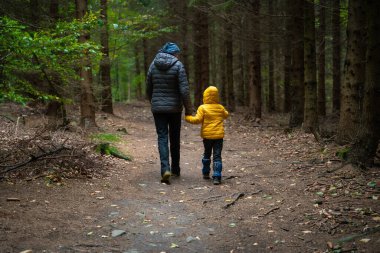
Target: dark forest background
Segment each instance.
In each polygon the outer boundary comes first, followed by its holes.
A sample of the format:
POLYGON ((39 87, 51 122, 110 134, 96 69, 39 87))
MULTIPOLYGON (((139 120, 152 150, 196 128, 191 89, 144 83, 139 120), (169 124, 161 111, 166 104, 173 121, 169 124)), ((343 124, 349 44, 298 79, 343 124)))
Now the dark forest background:
POLYGON ((66 106, 70 104, 79 105, 81 127, 96 127, 95 112, 113 113, 113 103, 145 99, 145 78, 149 65, 162 45, 169 41, 177 43, 182 50, 180 58, 187 69, 194 105, 202 104, 202 93, 207 86, 212 85, 219 87, 222 102, 231 112, 243 111, 252 123, 259 124, 266 114, 279 113, 289 116, 288 129, 301 127, 305 131, 314 134, 317 140, 328 139, 347 147, 344 156, 348 161, 365 166, 374 162, 380 135, 380 22, 380 2, 375 0, 249 0, 245 1, 229 0, 162 0, 76 0, 70 1, 48 0, 0 0, 0 103, 15 102, 30 106, 40 103, 44 105, 52 127, 68 123, 66 106), (334 130, 329 132, 324 128, 327 121, 333 122, 334 130))

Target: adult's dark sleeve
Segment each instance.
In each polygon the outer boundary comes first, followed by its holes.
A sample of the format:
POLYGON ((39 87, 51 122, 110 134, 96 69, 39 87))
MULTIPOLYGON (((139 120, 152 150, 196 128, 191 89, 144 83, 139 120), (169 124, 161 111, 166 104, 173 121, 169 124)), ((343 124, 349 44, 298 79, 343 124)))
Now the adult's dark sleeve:
POLYGON ((190 96, 190 90, 188 81, 185 69, 182 63, 179 62, 180 65, 178 78, 179 84, 179 88, 180 92, 184 107, 185 107, 185 115, 192 115, 193 111, 193 108, 190 96))

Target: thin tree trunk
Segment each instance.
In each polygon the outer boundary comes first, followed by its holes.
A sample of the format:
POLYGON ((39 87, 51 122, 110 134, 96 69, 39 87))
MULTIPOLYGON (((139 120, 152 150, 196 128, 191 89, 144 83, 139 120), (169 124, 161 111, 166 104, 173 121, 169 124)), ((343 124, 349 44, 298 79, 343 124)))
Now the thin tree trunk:
POLYGON ((291 14, 292 16, 292 13, 289 8, 290 8, 288 5, 287 15, 289 16, 286 20, 286 26, 283 46, 284 58, 284 101, 283 105, 284 111, 285 113, 289 113, 291 109, 291 100, 290 89, 291 91, 290 84, 291 74, 292 70, 291 51, 292 43, 291 45, 292 33, 292 26, 293 24, 291 14))
POLYGON ((144 61, 143 59, 144 65, 144 73, 147 74, 149 67, 149 54, 148 43, 146 39, 145 38, 142 40, 143 50, 143 55, 144 61))
POLYGON ((102 89, 102 93, 101 94, 102 98, 101 111, 108 113, 113 114, 112 90, 111 75, 111 66, 109 54, 109 40, 108 25, 107 6, 108 8, 107 0, 100 0, 101 11, 100 14, 101 20, 103 21, 103 25, 100 32, 100 39, 102 47, 102 58, 100 64, 100 81, 102 89))
POLYGON ((303 4, 304 0, 292 0, 293 5, 289 4, 287 8, 290 8, 290 14, 292 22, 291 25, 291 57, 292 61, 291 68, 291 76, 290 95, 291 105, 289 127, 300 127, 303 121, 304 107, 304 39, 304 30, 303 21, 304 15, 303 4))
POLYGON ((337 139, 338 143, 343 143, 350 142, 356 138, 360 125, 360 116, 362 112, 362 104, 363 90, 365 79, 365 67, 366 41, 366 36, 365 29, 366 21, 365 8, 361 0, 350 0, 348 10, 349 11, 347 33, 347 50, 344 73, 344 80, 342 84, 341 95, 342 93, 341 99, 340 118, 337 139))
POLYGON ((315 35, 315 24, 314 3, 306 0, 304 2, 305 9, 304 20, 305 27, 304 28, 305 34, 304 32, 305 46, 304 50, 305 62, 305 99, 304 118, 304 122, 303 127, 306 132, 313 132, 317 130, 318 126, 317 96, 316 66, 316 58, 315 35))
POLYGON ((134 50, 135 56, 134 54, 135 62, 135 73, 137 77, 136 92, 136 96, 138 100, 141 100, 142 98, 142 89, 141 72, 140 62, 139 51, 139 44, 136 43, 135 46, 134 50))
POLYGON ((227 90, 228 84, 227 79, 226 60, 227 62, 226 55, 226 49, 227 47, 225 31, 225 27, 224 25, 222 26, 224 37, 223 35, 222 41, 219 45, 219 63, 220 83, 220 89, 219 94, 221 103, 226 106, 227 106, 228 102, 227 97, 227 90))
MULTIPOLYGON (((52 128, 56 128, 60 125, 66 125, 68 122, 66 116, 66 111, 64 103, 60 101, 51 100, 48 103, 46 110, 46 114, 48 117, 48 125, 52 128)), ((54 27, 59 17, 59 0, 50 0, 49 13, 51 26, 54 27)), ((49 93, 56 96, 61 97, 61 96, 55 86, 56 85, 60 85, 61 80, 57 77, 58 78, 54 78, 54 83, 53 81, 49 83, 49 93)))
POLYGON ((194 53, 195 61, 196 76, 194 100, 195 108, 202 104, 203 96, 203 92, 209 85, 209 47, 208 42, 209 42, 208 16, 207 12, 204 12, 201 7, 205 4, 202 0, 200 9, 195 10, 196 13, 194 22, 193 31, 195 34, 195 41, 196 45, 194 46, 195 54, 194 53))
MULTIPOLYGON (((271 112, 275 111, 275 99, 274 78, 274 42, 272 38, 273 35, 270 32, 269 37, 270 35, 270 41, 268 45, 268 74, 269 75, 268 82, 268 111, 271 112)), ((268 11, 269 16, 273 16, 273 0, 269 0, 268 3, 268 11)), ((269 29, 274 29, 273 25, 272 18, 269 18, 269 29)))
POLYGON ((339 112, 340 108, 341 85, 341 63, 340 65, 341 57, 341 50, 340 27, 340 0, 335 0, 331 2, 333 2, 332 21, 333 44, 333 99, 332 97, 333 103, 333 112, 339 112))
MULTIPOLYGON (((95 116, 95 100, 92 87, 92 70, 90 60, 88 55, 83 55, 80 71, 80 75, 81 81, 80 80, 81 91, 81 95, 80 106, 81 110, 80 125, 85 128, 92 127, 96 127, 95 116)), ((77 17, 80 21, 84 17, 87 12, 87 0, 76 0, 76 7, 77 17)), ((80 35, 79 40, 80 43, 84 43, 90 39, 90 35, 84 33, 80 35)))
POLYGON ((185 67, 187 76, 189 79, 189 54, 188 31, 188 22, 189 22, 188 18, 188 14, 187 1, 181 1, 182 6, 181 7, 181 15, 183 19, 182 23, 181 24, 181 32, 180 30, 182 41, 182 49, 181 56, 182 54, 183 63, 185 67))
POLYGON ((230 112, 234 112, 236 108, 235 99, 234 87, 233 72, 233 31, 231 21, 232 17, 231 16, 231 11, 229 11, 228 14, 230 16, 230 20, 227 21, 226 26, 226 64, 227 86, 227 93, 228 101, 227 99, 228 104, 228 108, 230 112))
POLYGON ((250 112, 258 123, 261 118, 261 64, 260 41, 259 43, 260 35, 260 23, 259 19, 260 9, 260 0, 250 0, 253 16, 249 19, 250 25, 250 31, 253 31, 253 38, 252 45, 249 52, 248 73, 249 77, 249 98, 250 96, 249 104, 250 112))
MULTIPOLYGON (((244 95, 246 91, 244 85, 244 66, 243 49, 242 51, 243 44, 243 40, 234 40, 235 55, 234 60, 234 79, 236 96, 236 102, 238 106, 242 106, 245 104, 244 101, 244 95)), ((241 17, 236 18, 236 19, 241 26, 243 22, 241 17)))
POLYGON ((320 0, 319 15, 319 20, 318 39, 319 43, 318 44, 318 113, 321 117, 326 115, 326 102, 325 79, 325 33, 326 27, 325 16, 326 4, 325 0, 320 0))

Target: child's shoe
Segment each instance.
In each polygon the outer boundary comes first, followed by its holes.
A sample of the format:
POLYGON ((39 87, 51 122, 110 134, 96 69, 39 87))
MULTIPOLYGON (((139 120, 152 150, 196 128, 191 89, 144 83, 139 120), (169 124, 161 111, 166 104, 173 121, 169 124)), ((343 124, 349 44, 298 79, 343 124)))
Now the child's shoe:
POLYGON ((221 184, 222 172, 222 163, 221 161, 217 161, 213 163, 213 183, 214 185, 218 185, 221 184))

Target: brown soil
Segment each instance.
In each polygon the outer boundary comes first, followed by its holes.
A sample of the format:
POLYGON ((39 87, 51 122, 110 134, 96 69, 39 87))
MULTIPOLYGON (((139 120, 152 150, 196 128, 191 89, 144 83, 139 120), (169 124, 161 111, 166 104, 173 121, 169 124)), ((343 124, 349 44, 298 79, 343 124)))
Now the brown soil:
POLYGON ((242 113, 235 113, 227 120, 223 156, 223 178, 221 186, 215 186, 209 181, 202 179, 200 171, 203 146, 199 133, 199 126, 183 123, 181 142, 181 178, 171 180, 171 185, 161 184, 158 154, 153 119, 147 104, 117 105, 115 116, 98 115, 98 124, 106 133, 119 133, 117 129, 126 128, 128 134, 121 135, 123 140, 117 144, 121 150, 133 157, 132 162, 105 156, 94 155, 92 159, 101 161, 100 165, 87 162, 84 166, 102 166, 95 169, 97 173, 80 178, 64 176, 55 182, 47 184, 46 177, 25 177, 21 180, 10 177, 0 183, 0 252, 20 252, 27 249, 36 252, 250 252, 379 252, 380 242, 379 167, 361 171, 348 165, 342 167, 340 161, 334 157, 337 148, 330 143, 323 146, 315 141, 313 136, 298 131, 286 132, 277 122, 284 122, 285 117, 267 115, 259 126, 245 121, 242 113), (125 230, 125 234, 112 238, 112 230, 125 230))

